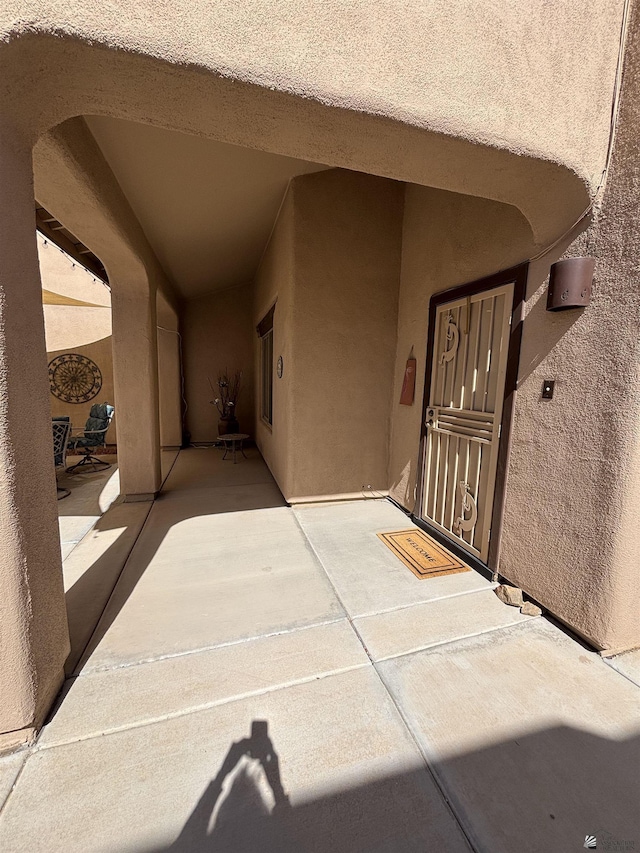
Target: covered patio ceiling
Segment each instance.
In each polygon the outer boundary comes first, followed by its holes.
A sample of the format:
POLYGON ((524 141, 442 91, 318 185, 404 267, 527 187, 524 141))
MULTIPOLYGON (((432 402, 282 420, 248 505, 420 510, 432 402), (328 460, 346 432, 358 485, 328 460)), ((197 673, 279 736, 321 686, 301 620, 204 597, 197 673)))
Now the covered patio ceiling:
POLYGON ((329 168, 323 165, 219 142, 134 122, 102 116, 87 116, 86 122, 142 227, 161 265, 181 296, 187 299, 247 282, 253 278, 269 238, 290 179, 298 175, 329 168))

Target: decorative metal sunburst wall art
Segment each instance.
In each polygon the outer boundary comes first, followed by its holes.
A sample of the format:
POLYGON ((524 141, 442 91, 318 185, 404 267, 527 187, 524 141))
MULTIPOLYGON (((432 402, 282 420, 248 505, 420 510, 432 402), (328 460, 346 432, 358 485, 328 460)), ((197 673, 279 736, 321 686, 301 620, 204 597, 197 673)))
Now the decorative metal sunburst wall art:
POLYGON ((53 359, 48 366, 48 370, 51 393, 60 400, 70 403, 83 403, 92 399, 100 392, 102 385, 102 375, 98 366, 95 362, 83 355, 71 353, 66 353, 53 359))

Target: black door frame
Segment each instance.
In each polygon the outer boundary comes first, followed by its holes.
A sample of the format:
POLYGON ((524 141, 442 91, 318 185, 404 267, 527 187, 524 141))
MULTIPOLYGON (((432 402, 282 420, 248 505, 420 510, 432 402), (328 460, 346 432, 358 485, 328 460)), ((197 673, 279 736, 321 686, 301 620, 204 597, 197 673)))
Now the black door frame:
POLYGON ((499 568, 500 546, 503 522, 507 475, 511 448, 512 430, 523 328, 523 309, 526 295, 529 261, 511 268, 435 294, 430 298, 427 338, 427 359, 424 384, 418 468, 418 500, 410 518, 430 535, 470 565, 484 573, 496 576, 499 568), (470 296, 510 283, 514 284, 509 340, 496 474, 492 512, 488 558, 486 564, 422 518, 424 486, 424 460, 427 433, 426 420, 432 374, 434 340, 437 308, 442 304, 470 296))

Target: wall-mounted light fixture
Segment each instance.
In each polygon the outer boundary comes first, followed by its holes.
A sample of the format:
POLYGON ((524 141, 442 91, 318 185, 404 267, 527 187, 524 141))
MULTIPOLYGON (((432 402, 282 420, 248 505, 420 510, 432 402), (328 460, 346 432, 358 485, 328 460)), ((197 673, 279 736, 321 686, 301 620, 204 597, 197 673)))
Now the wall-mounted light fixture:
POLYGON ((546 311, 558 311, 576 308, 584 308, 590 304, 592 283, 595 266, 595 259, 590 257, 577 257, 559 261, 551 266, 546 311))

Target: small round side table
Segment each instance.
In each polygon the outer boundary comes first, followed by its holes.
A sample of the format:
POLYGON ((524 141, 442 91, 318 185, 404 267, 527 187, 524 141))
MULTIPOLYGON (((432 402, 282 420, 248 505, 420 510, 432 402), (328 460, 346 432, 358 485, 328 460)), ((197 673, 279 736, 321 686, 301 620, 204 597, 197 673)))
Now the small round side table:
POLYGON ((243 457, 247 459, 243 449, 243 441, 249 438, 249 434, 230 433, 232 434, 219 435, 218 440, 224 442, 224 451, 223 460, 227 458, 227 454, 230 450, 233 456, 233 463, 236 464, 236 458, 237 450, 239 449, 243 457))

